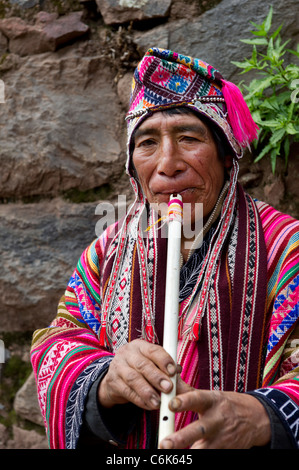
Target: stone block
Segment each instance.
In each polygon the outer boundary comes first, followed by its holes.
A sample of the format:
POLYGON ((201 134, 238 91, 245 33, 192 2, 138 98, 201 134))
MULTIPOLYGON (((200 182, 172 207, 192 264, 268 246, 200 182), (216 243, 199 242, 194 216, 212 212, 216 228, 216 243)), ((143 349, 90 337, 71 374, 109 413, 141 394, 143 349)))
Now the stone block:
POLYGON ((40 434, 33 430, 27 430, 15 425, 13 427, 13 439, 7 441, 7 449, 48 449, 48 446, 46 437, 40 434))
POLYGON ((168 16, 171 4, 171 0, 96 0, 99 10, 106 24, 110 25, 124 23, 132 21, 138 21, 148 19, 159 18, 168 16))
POLYGON ((18 66, 10 69, 2 76, 5 86, 5 104, 1 104, 0 123, 0 137, 1 141, 0 160, 1 167, 0 180, 0 198, 21 198, 31 196, 56 196, 67 190, 74 188, 84 191, 106 184, 118 168, 124 168, 124 161, 118 137, 121 126, 125 126, 124 116, 116 90, 112 87, 113 77, 103 58, 96 56, 82 56, 74 50, 66 52, 62 50, 58 53, 50 53, 22 58, 18 66))
POLYGON ((81 21, 82 12, 73 12, 67 15, 60 17, 58 15, 45 12, 39 12, 33 25, 29 24, 22 19, 18 17, 5 18, 0 20, 0 32, 9 39, 9 51, 16 54, 23 56, 40 53, 48 51, 54 51, 59 47, 87 33, 90 28, 81 21))
POLYGON ((0 255, 2 268, 0 275, 0 331, 32 331, 47 326, 56 315, 59 299, 64 294, 66 286, 82 252, 96 237, 96 222, 100 219, 95 215, 96 203, 71 204, 59 199, 35 204, 0 204, 0 255))
POLYGON ((39 405, 37 397, 37 392, 35 379, 33 371, 18 392, 15 397, 14 404, 14 409, 17 415, 24 419, 32 422, 41 426, 44 426, 44 424, 39 405))
MULTIPOLYGON (((136 32, 134 41, 142 52, 153 46, 165 48, 201 59, 218 68, 226 79, 238 82, 245 79, 247 80, 249 76, 240 75, 241 70, 232 65, 230 61, 243 61, 245 57, 251 57, 252 46, 243 43, 239 40, 252 37, 250 30, 254 29, 250 21, 261 23, 265 18, 269 10, 269 3, 256 0, 246 0, 241 2, 237 0, 222 0, 219 4, 197 17, 170 22, 143 32, 136 32)), ((299 32, 299 17, 298 2, 294 0, 287 0, 283 3, 279 0, 273 0, 273 29, 284 23, 281 33, 283 38, 292 40, 287 46, 296 48, 299 32)))

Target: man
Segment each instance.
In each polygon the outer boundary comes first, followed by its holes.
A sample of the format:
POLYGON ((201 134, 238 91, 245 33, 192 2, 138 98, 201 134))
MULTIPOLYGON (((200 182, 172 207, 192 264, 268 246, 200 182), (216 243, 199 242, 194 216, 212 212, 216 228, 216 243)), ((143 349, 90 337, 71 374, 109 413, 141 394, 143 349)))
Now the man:
POLYGON ((36 374, 39 400, 51 448, 68 448, 117 445, 121 448, 157 448, 157 426, 161 392, 169 392, 172 387, 170 377, 177 375, 177 395, 168 406, 176 413, 175 432, 161 442, 161 448, 247 448, 266 446, 274 448, 298 448, 299 434, 298 332, 298 300, 299 284, 298 245, 299 223, 290 217, 279 213, 267 204, 253 201, 237 183, 238 162, 243 150, 257 135, 257 130, 239 90, 212 67, 201 61, 172 52, 150 48, 135 71, 128 121, 128 148, 127 171, 137 198, 125 218, 109 228, 83 252, 59 306, 57 316, 48 329, 35 331, 32 348, 32 363, 36 374), (172 192, 181 194, 185 205, 190 204, 193 226, 198 218, 197 203, 203 203, 203 240, 194 239, 191 250, 182 233, 182 265, 180 275, 180 310, 178 326, 178 367, 163 348, 163 324, 167 239, 164 235, 165 227, 152 204, 167 203, 172 192), (143 231, 141 221, 145 214, 148 230, 143 231))

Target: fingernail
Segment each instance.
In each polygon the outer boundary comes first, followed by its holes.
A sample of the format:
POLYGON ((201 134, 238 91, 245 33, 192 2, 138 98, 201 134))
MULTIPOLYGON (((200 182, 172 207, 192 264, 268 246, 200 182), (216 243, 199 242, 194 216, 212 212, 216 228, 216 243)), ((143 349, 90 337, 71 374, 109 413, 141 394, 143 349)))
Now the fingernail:
POLYGON ((161 443, 160 447, 163 449, 173 449, 173 443, 172 441, 168 439, 164 439, 161 443))
POLYGON ((174 375, 176 372, 176 367, 172 364, 168 364, 167 369, 167 370, 170 375, 174 375))
POLYGON ((151 402, 154 407, 158 407, 160 406, 160 402, 156 397, 152 397, 151 400, 151 402))
POLYGON ((170 402, 170 405, 173 410, 176 410, 180 408, 181 404, 181 400, 178 398, 177 397, 173 398, 170 402))
POLYGON ((170 390, 171 386, 171 384, 168 380, 164 379, 162 379, 160 383, 161 388, 166 391, 170 390))

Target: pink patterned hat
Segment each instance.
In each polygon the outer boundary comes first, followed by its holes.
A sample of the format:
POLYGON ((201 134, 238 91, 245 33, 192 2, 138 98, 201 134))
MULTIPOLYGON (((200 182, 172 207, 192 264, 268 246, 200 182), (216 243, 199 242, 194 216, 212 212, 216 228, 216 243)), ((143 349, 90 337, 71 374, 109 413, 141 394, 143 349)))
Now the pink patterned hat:
POLYGON ((221 128, 233 152, 237 159, 241 158, 243 153, 242 149, 250 144, 257 136, 258 127, 254 122, 247 105, 238 87, 232 83, 224 80, 220 72, 203 61, 170 51, 157 48, 150 48, 136 68, 133 79, 129 111, 126 116, 128 127, 128 149, 130 149, 132 135, 137 126, 153 112, 179 106, 186 106, 205 116, 221 128))

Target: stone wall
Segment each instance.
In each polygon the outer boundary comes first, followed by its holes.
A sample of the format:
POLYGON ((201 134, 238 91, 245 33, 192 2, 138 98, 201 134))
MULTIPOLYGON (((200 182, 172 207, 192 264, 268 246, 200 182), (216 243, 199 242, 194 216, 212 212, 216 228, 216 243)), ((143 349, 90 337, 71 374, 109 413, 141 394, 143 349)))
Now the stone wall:
MULTIPOLYGON (((264 19, 271 3, 274 9, 274 28, 283 23, 282 34, 285 39, 291 39, 290 47, 295 47, 298 41, 299 28, 297 0, 262 2, 255 0, 189 0, 100 0, 62 1, 12 0, 0 3, 0 77, 5 83, 5 102, 0 104, 1 169, 0 174, 0 247, 1 257, 0 288, 0 336, 7 345, 7 359, 0 370, 0 384, 2 391, 0 398, 0 448, 46 448, 30 367, 20 378, 21 382, 29 378, 13 397, 4 396, 3 391, 13 379, 5 374, 12 357, 21 357, 22 365, 29 362, 28 332, 44 326, 55 316, 57 304, 81 252, 95 237, 97 203, 108 200, 116 204, 118 194, 126 195, 128 203, 133 196, 124 171, 126 138, 124 120, 133 69, 145 50, 151 46, 159 46, 199 57, 220 69, 226 78, 238 82, 241 78, 231 61, 243 60, 250 52, 250 47, 238 40, 248 37, 252 21, 259 23, 264 19), (23 333, 27 338, 20 351, 19 338, 23 333)), ((297 158, 298 148, 293 147, 288 172, 284 172, 282 162, 273 176, 267 159, 253 165, 251 155, 246 154, 241 166, 240 180, 250 193, 295 216, 299 217, 299 200, 297 158)))

